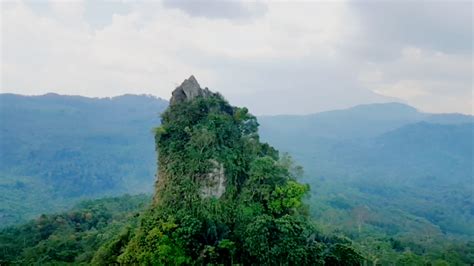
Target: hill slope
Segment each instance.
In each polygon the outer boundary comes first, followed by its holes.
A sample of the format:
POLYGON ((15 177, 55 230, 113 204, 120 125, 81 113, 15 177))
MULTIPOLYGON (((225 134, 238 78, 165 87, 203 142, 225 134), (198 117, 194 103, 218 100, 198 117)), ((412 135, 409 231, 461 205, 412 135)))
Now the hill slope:
MULTIPOLYGON (((373 221, 375 230, 388 231, 394 234, 414 231, 424 223, 434 228, 440 233, 447 234, 468 235, 471 240, 474 236, 474 213, 473 182, 474 176, 472 168, 473 162, 474 123, 456 124, 452 123, 443 125, 421 122, 406 125, 373 138, 336 140, 323 137, 314 137, 310 140, 295 134, 289 134, 285 138, 275 137, 271 134, 262 135, 265 140, 275 143, 276 147, 293 155, 305 168, 306 175, 304 180, 314 187, 323 187, 311 202, 327 203, 331 207, 331 202, 338 201, 341 206, 346 206, 348 210, 332 220, 328 219, 327 224, 338 224, 347 229, 343 216, 349 217, 350 210, 362 206, 370 206, 374 215, 392 217, 389 209, 415 216, 426 221, 417 225, 400 221, 390 222, 390 226, 382 222, 373 221)), ((330 217, 329 213, 317 212, 317 216, 330 217)), ((314 208, 319 211, 326 208, 314 208)))
POLYGON ((425 122, 441 124, 453 124, 474 123, 474 117, 461 114, 435 114, 423 113, 410 106, 399 103, 383 103, 381 104, 370 104, 357 106, 347 109, 331 111, 307 115, 289 115, 267 116, 259 117, 259 121, 262 126, 262 134, 274 138, 286 139, 290 140, 294 135, 299 135, 308 140, 322 138, 335 140, 354 139, 363 139, 372 138, 405 125, 425 121, 425 122))
POLYGON ((0 94, 0 101, 0 224, 5 225, 13 222, 31 218, 42 212, 49 212, 68 207, 71 203, 80 198, 125 193, 151 192, 150 186, 155 170, 152 125, 159 124, 159 114, 166 106, 168 102, 157 98, 146 96, 127 95, 111 98, 97 99, 75 96, 63 96, 52 94, 31 97, 8 94, 0 94))
MULTIPOLYGON (((383 191, 391 191, 396 194, 387 194, 385 198, 399 210, 423 217, 446 232, 466 233, 473 231, 467 226, 454 226, 453 221, 461 221, 465 224, 473 220, 466 205, 472 203, 472 196, 466 193, 472 178, 472 116, 453 114, 436 115, 421 113, 411 107, 402 104, 393 103, 360 106, 348 109, 303 116, 285 116, 263 117, 259 119, 262 139, 274 143, 276 147, 293 155, 306 169, 305 181, 316 186, 328 187, 325 199, 321 198, 326 190, 319 191, 317 200, 332 201, 330 193, 341 194, 351 198, 350 191, 356 191, 364 204, 375 207, 381 200, 380 195, 383 191), (448 207, 455 206, 454 211, 440 214, 433 209, 436 205, 448 207), (455 200, 443 202, 450 195, 465 195, 455 200)), ((63 96, 52 94, 31 97, 6 94, 1 94, 0 124, 0 218, 3 225, 27 219, 41 213, 64 209, 80 198, 123 193, 151 192, 155 169, 152 128, 159 124, 158 113, 162 112, 167 104, 164 100, 146 96, 127 95, 108 99, 93 99, 75 96, 63 96)))
MULTIPOLYGON (((312 185, 311 198, 305 200, 312 205, 311 212, 322 228, 329 232, 345 232, 360 244, 366 256, 375 256, 394 262, 397 255, 379 247, 388 245, 397 251, 407 250, 433 258, 443 257, 447 261, 468 261, 472 253, 465 241, 473 240, 472 152, 473 142, 473 117, 456 114, 433 115, 421 113, 408 106, 399 104, 375 104, 305 116, 286 116, 264 117, 259 119, 262 139, 275 144, 280 150, 290 152, 305 168, 304 181, 312 185)), ((0 221, 2 225, 16 223, 43 213, 66 209, 79 199, 128 192, 151 191, 156 168, 152 128, 159 124, 159 115, 169 103, 152 97, 128 95, 107 99, 95 99, 73 96, 48 95, 29 97, 1 93, 0 124, 0 221)))

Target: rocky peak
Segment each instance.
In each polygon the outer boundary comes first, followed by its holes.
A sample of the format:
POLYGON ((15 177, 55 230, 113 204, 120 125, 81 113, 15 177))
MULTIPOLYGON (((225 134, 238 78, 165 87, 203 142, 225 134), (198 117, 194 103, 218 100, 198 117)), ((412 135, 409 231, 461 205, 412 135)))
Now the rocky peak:
POLYGON ((181 102, 188 101, 200 96, 202 97, 206 97, 212 95, 212 91, 211 93, 208 88, 202 89, 196 79, 192 74, 189 78, 184 80, 181 85, 176 88, 172 93, 172 96, 170 100, 170 105, 173 105, 181 102))

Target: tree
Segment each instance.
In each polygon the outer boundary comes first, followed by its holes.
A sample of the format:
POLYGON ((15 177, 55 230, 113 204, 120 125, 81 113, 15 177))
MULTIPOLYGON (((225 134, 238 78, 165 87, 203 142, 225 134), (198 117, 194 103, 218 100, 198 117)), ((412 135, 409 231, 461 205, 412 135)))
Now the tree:
POLYGON ((319 235, 311 223, 302 200, 310 186, 301 184, 295 179, 303 173, 301 168, 295 166, 289 156, 280 157, 277 151, 269 145, 259 141, 257 120, 244 108, 231 107, 218 93, 207 97, 197 97, 191 100, 171 105, 162 115, 162 125, 156 131, 156 145, 158 152, 159 177, 152 206, 143 217, 140 227, 118 259, 123 264, 169 264, 178 265, 193 262, 200 264, 223 264, 227 263, 248 264, 299 264, 306 265, 323 264, 324 258, 354 262, 361 257, 346 244, 345 249, 350 255, 344 255, 340 248, 318 240, 315 236, 319 235), (211 182, 204 182, 218 166, 225 170, 225 193, 217 195, 199 193, 203 185, 212 186, 211 182), (332 257, 324 253, 328 251, 338 253, 332 257))

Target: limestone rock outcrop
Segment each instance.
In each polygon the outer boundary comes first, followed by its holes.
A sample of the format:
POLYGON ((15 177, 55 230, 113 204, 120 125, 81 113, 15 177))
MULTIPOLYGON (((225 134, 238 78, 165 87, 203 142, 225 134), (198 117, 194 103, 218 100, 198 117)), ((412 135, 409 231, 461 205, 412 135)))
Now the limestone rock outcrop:
POLYGON ((225 184, 226 186, 226 182, 225 171, 223 165, 215 160, 210 160, 213 166, 211 171, 207 174, 201 182, 201 198, 208 198, 212 197, 219 198, 223 195, 226 189, 225 184))
POLYGON ((174 105, 178 103, 191 100, 197 97, 208 97, 214 94, 207 88, 202 89, 196 79, 192 74, 189 78, 184 80, 181 85, 176 88, 172 93, 172 96, 170 100, 170 105, 174 105))

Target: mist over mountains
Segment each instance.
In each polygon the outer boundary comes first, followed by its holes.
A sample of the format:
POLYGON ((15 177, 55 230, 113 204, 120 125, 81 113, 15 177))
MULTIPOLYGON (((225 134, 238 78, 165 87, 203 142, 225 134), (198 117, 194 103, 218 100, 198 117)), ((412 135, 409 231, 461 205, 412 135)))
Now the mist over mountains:
MULTIPOLYGON (((261 139, 271 143, 282 152, 289 152, 305 169, 304 181, 312 185, 312 197, 307 201, 313 206, 312 213, 329 224, 348 225, 351 221, 351 211, 365 205, 371 214, 363 228, 396 234, 405 233, 422 225, 431 227, 438 234, 451 234, 472 238, 474 231, 471 224, 474 216, 473 185, 473 116, 457 114, 436 114, 422 113, 411 107, 400 103, 358 105, 352 108, 307 115, 287 115, 259 117, 261 139)), ((168 104, 166 100, 142 95, 129 95, 100 99, 52 94, 40 96, 24 96, 9 94, 0 94, 0 127, 0 225, 14 224, 32 218, 41 213, 49 213, 66 209, 79 199, 152 191, 155 178, 156 166, 152 129, 160 124, 159 114, 168 104)))

